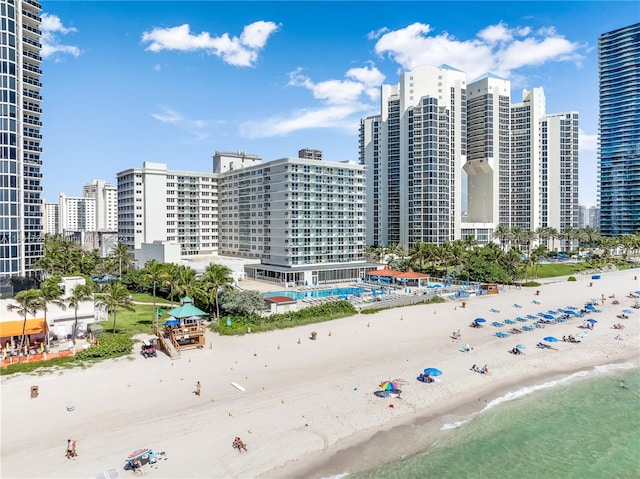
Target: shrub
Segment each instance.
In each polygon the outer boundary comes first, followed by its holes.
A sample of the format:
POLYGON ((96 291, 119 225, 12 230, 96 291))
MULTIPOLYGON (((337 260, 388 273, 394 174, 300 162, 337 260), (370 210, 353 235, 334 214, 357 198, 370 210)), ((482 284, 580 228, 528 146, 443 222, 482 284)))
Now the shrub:
POLYGON ((540 283, 533 281, 528 281, 530 282, 523 283, 522 286, 529 287, 537 287, 541 285, 540 283))
POLYGON ((94 345, 87 349, 76 354, 77 360, 99 359, 112 358, 130 354, 133 348, 134 340, 125 334, 104 334, 99 339, 99 345, 94 345))
POLYGON ((577 281, 575 277, 573 276, 569 276, 571 277, 568 277, 567 281, 573 282, 577 281))

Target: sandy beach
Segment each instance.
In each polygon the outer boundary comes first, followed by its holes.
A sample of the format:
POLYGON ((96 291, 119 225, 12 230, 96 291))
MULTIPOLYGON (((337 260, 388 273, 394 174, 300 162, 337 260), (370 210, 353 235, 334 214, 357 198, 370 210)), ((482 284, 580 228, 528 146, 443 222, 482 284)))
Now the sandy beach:
POLYGON ((460 299, 442 304, 406 307, 293 329, 235 337, 208 336, 205 349, 186 351, 174 361, 164 355, 144 360, 137 344, 131 356, 52 374, 3 377, 1 387, 1 478, 72 478, 134 476, 124 466, 127 455, 144 446, 167 454, 154 465, 144 465, 144 476, 160 478, 324 477, 373 466, 410 452, 407 442, 416 450, 425 446, 419 440, 393 441, 393 434, 410 434, 418 425, 424 431, 461 420, 506 392, 553 377, 616 362, 631 362, 638 366, 640 359, 640 309, 622 320, 615 316, 638 301, 626 295, 640 289, 640 269, 603 273, 598 281, 582 274, 577 283, 555 278, 537 288, 512 288, 497 295, 467 299, 463 310, 460 299), (597 320, 593 330, 582 329, 585 317, 500 339, 494 334, 531 322, 496 328, 489 323, 573 305, 580 308, 591 298, 598 299, 600 312, 586 316, 597 320), (379 398, 373 395, 381 381, 403 379, 401 398, 379 398), (423 384, 415 378, 426 367, 436 367, 444 372, 435 383, 423 384), (541 350, 535 345, 549 335, 557 338, 556 350, 541 350), (68 438, 77 440, 78 458, 66 459, 65 450, 68 438), (237 435, 247 444, 248 451, 240 453, 230 445, 237 435), (470 322, 479 316, 487 320, 483 328, 469 328, 470 322), (517 343, 527 345, 522 356, 508 353, 517 343), (471 365, 488 366, 488 375, 470 371, 471 365), (578 344, 562 342, 561 337, 572 334, 582 341, 578 344), (30 399, 30 389, 37 384, 40 396, 30 399), (449 336, 459 329, 463 337, 458 341, 449 336), (200 397, 194 393, 198 380, 203 385, 200 397), (467 353, 459 349, 468 343, 474 348, 467 353), (231 381, 244 386, 244 393, 231 385, 231 381), (624 330, 613 329, 614 323, 623 323, 624 330), (308 338, 316 330, 318 340, 308 338), (70 401, 76 410, 66 411, 70 401), (612 304, 614 294, 620 305, 612 304))

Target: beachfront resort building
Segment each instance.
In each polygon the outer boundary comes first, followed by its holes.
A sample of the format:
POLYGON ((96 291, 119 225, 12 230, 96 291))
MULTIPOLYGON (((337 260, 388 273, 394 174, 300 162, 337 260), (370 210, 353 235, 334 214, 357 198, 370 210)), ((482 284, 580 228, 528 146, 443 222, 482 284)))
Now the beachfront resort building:
POLYGON ((43 238, 41 188, 41 144, 42 138, 41 53, 40 4, 33 0, 11 1, 1 0, 0 5, 0 34, 2 38, 2 56, 0 72, 0 270, 0 283, 13 276, 31 276, 36 274, 35 262, 42 256, 43 238))
POLYGON ((144 243, 165 242, 178 242, 183 257, 217 254, 256 260, 245 265, 247 277, 289 284, 315 283, 363 278, 368 266, 365 261, 365 168, 355 162, 339 162, 321 161, 317 154, 312 158, 287 157, 263 163, 260 157, 242 152, 225 152, 215 151, 211 173, 190 172, 169 170, 165 164, 144 162, 143 168, 126 170, 118 173, 119 236, 134 251, 139 251, 144 243))
POLYGON ((605 236, 616 236, 640 232, 640 98, 638 94, 640 87, 640 22, 601 35, 598 39, 599 85, 599 137, 598 160, 598 196, 600 211, 600 233, 605 236))
POLYGON ((439 244, 472 235, 480 245, 492 241, 492 233, 499 224, 533 231, 540 226, 553 227, 560 231, 569 226, 578 227, 578 114, 574 112, 547 115, 543 88, 524 89, 522 102, 511 103, 511 86, 509 80, 488 73, 467 84, 465 73, 443 64, 439 67, 423 66, 401 74, 399 85, 383 85, 381 91, 381 114, 363 119, 360 126, 360 162, 367 167, 367 197, 373 199, 367 211, 367 243, 374 245, 402 244, 410 248, 418 242, 439 244), (462 183, 466 181, 466 212, 462 212, 462 183))

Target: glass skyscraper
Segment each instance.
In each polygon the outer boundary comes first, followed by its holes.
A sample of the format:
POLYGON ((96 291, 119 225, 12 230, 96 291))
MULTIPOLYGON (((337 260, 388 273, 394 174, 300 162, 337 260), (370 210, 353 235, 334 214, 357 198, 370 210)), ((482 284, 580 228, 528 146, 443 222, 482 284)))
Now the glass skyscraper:
POLYGON ((34 272, 34 263, 41 255, 43 238, 41 204, 41 80, 41 57, 40 4, 34 0, 0 0, 0 281, 13 276, 31 276, 34 272))
POLYGON ((598 40, 599 74, 599 115, 598 188, 600 208, 600 228, 603 236, 616 236, 640 232, 640 23, 632 25, 602 34, 598 40))

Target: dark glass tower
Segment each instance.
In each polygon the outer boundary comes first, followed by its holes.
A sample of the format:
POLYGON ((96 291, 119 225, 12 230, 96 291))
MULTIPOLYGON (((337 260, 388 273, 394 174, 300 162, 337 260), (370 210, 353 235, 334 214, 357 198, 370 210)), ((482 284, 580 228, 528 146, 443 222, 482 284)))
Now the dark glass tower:
POLYGON ((35 273, 34 264, 42 254, 41 157, 41 58, 40 4, 34 0, 0 0, 0 201, 0 282, 12 276, 31 276, 35 273))
POLYGON ((640 232, 640 23, 632 25, 603 34, 598 38, 599 64, 599 149, 598 192, 600 207, 600 225, 602 236, 617 236, 640 232))

